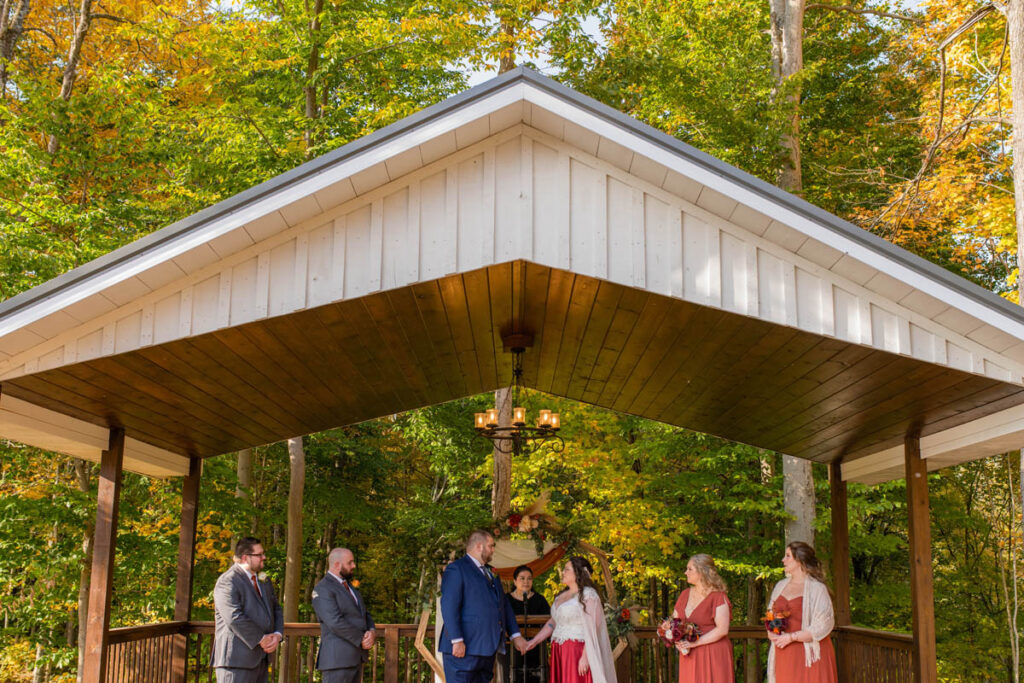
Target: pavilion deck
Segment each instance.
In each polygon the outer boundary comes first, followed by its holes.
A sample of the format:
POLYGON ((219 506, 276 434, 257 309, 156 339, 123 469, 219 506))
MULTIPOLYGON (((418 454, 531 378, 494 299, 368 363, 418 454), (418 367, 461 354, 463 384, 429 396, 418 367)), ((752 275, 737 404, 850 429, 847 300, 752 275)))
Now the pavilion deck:
MULTIPOLYGON (((178 621, 110 630, 106 680, 110 683, 167 683, 211 681, 216 679, 209 662, 214 630, 212 622, 178 621)), ((909 634, 886 632, 851 626, 837 626, 831 635, 836 649, 840 683, 913 683, 913 639, 909 634)), ((379 636, 363 675, 363 683, 432 683, 431 669, 415 647, 418 626, 414 624, 379 624, 379 636)), ((636 629, 637 647, 623 649, 616 661, 620 683, 674 683, 678 678, 678 654, 658 642, 655 626, 641 626, 636 629)), ((737 683, 753 683, 765 680, 768 640, 761 626, 732 626, 729 635, 734 647, 737 683)), ((285 628, 286 639, 297 639, 297 665, 287 683, 312 683, 320 678, 314 673, 320 626, 315 623, 288 623, 285 628)), ((433 649, 433 627, 426 630, 424 643, 429 651, 433 649)), ((272 661, 271 680, 277 680, 279 657, 272 661)))

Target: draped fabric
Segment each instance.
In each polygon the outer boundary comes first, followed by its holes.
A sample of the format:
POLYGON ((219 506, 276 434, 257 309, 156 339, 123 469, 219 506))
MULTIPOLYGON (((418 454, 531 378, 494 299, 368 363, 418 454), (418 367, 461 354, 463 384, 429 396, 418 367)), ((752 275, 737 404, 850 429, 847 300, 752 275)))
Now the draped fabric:
POLYGON ((539 556, 536 549, 536 544, 531 540, 499 540, 496 544, 495 551, 490 562, 496 575, 506 582, 512 580, 515 568, 523 564, 530 568, 535 577, 553 567, 565 554, 566 544, 545 543, 544 548, 544 554, 539 556))

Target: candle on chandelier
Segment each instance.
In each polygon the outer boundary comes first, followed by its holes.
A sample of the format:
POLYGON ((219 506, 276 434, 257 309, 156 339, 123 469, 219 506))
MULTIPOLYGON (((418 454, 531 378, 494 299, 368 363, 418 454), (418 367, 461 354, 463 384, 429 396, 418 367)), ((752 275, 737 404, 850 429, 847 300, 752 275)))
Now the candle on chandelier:
POLYGON ((524 407, 513 407, 513 424, 520 427, 524 426, 526 421, 526 412, 524 407))
POLYGON ((551 415, 552 415, 551 410, 543 409, 539 411, 538 423, 537 421, 538 427, 550 427, 551 415))
POLYGON ((486 413, 482 412, 474 413, 474 425, 476 429, 484 429, 486 426, 486 413))
POLYGON ((486 427, 493 428, 498 426, 498 410, 493 408, 486 411, 486 427))
POLYGON ((550 427, 556 430, 560 428, 560 414, 556 413, 552 413, 550 417, 550 427))

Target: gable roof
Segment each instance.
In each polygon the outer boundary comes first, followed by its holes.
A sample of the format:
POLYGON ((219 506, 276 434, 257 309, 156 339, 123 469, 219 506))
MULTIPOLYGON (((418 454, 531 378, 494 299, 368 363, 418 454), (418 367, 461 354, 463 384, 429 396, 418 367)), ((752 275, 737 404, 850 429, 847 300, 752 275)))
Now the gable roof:
MULTIPOLYGON (((1013 407, 1024 370, 1024 313, 1016 306, 833 215, 523 67, 431 107, 152 234, 0 304, 0 374, 6 395, 61 414, 67 401, 46 403, 44 392, 23 389, 28 379, 147 348, 339 302, 523 260, 601 282, 610 282, 788 327, 986 379, 993 413, 1013 407), (487 173, 521 171, 521 195, 507 199, 493 179, 481 186, 492 203, 480 217, 479 231, 461 226, 463 205, 453 206, 457 230, 432 253, 399 253, 400 245, 383 244, 388 198, 400 192, 419 194, 430 171, 452 178, 475 150, 494 142, 487 173), (250 255, 258 288, 273 278, 271 249, 295 241, 305 250, 327 220, 336 236, 355 229, 366 206, 366 253, 345 272, 371 263, 363 281, 336 283, 333 290, 315 295, 307 264, 288 271, 296 284, 287 301, 274 303, 274 285, 267 300, 248 309, 234 301, 230 274, 203 289, 215 273, 237 271, 250 255), (578 179, 594 171, 584 191, 604 195, 604 228, 569 227, 556 249, 540 250, 540 225, 556 233, 560 228, 535 211, 527 218, 521 198, 543 195, 536 178, 547 171, 533 157, 535 148, 565 162, 569 180, 554 174, 569 204, 578 179), (674 255, 661 283, 651 212, 665 206, 680 219, 666 228, 671 249, 700 249, 711 270, 686 269, 690 255, 674 255), (620 191, 639 198, 639 213, 611 206, 620 191), (608 235, 630 221, 638 224, 629 245, 608 235), (205 295, 216 310, 205 323, 193 317, 205 295), (522 220, 497 238, 507 217, 502 201, 522 220), (160 332, 159 316, 166 313, 179 329, 160 332), (631 249, 631 262, 623 262, 618 247, 631 249), (216 303, 217 293, 227 287, 227 303, 216 303)), ((97 408, 76 417, 92 424, 117 421, 97 408)), ((594 208, 557 205, 569 220, 594 208)), ((1011 437, 1015 418, 1007 413, 1000 443, 1011 437)), ((836 447, 826 457, 849 457, 849 447, 836 447)), ((863 457, 873 446, 853 440, 863 457)), ((960 411, 970 423, 978 406, 960 411)), ((166 441, 168 454, 184 450, 166 441)), ((933 423, 950 428, 949 416, 933 423)), ((452 201, 464 202, 457 186, 452 201)))

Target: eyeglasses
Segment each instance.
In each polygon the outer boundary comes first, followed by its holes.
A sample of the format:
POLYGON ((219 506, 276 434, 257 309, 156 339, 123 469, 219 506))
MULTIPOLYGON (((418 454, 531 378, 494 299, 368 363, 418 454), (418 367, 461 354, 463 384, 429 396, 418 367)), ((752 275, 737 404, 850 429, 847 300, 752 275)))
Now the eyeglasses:
POLYGON ((247 556, 258 557, 266 557, 265 553, 248 553, 247 556))

